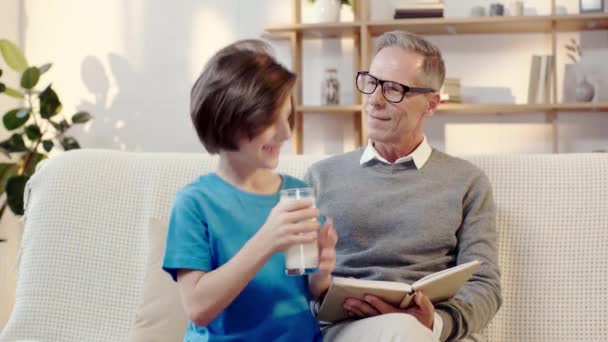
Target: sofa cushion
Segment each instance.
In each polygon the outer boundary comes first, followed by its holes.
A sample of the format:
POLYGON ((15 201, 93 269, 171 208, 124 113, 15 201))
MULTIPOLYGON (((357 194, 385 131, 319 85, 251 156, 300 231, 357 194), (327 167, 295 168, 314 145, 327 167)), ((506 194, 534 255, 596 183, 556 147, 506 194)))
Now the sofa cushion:
POLYGON ((149 250, 143 291, 141 301, 136 311, 136 318, 130 332, 128 342, 162 342, 183 341, 188 322, 188 320, 183 308, 178 286, 166 272, 161 268, 166 242, 167 220, 152 218, 150 222, 148 234, 149 250))

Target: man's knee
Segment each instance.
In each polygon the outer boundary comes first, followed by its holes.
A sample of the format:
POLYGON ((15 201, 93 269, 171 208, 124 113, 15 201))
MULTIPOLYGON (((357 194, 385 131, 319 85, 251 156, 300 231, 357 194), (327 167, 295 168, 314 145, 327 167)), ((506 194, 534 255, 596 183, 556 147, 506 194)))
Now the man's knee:
POLYGON ((433 335, 431 331, 420 323, 414 316, 401 313, 391 313, 367 318, 354 321, 343 324, 325 336, 327 341, 343 342, 362 341, 413 342, 433 341, 433 335))
POLYGON ((375 317, 378 319, 377 327, 380 331, 389 332, 389 331, 394 335, 403 337, 405 342, 407 337, 425 335, 427 334, 432 337, 432 332, 424 326, 412 315, 400 313, 391 313, 375 317))

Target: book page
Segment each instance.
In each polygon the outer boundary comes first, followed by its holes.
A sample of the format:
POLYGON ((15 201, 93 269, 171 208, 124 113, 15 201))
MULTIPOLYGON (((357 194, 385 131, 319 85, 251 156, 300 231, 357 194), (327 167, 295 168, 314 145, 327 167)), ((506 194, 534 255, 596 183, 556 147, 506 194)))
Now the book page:
POLYGON ((481 262, 476 260, 453 267, 442 271, 431 274, 419 280, 412 285, 413 289, 422 291, 434 303, 448 299, 454 296, 456 293, 480 266, 481 262))

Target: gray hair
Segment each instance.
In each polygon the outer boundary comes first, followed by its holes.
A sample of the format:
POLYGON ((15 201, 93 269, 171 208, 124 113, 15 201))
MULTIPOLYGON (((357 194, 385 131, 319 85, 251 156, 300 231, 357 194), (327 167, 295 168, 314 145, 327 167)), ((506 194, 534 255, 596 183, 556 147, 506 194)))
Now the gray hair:
POLYGON ((416 53, 424 57, 421 74, 417 78, 421 85, 430 87, 437 91, 441 90, 445 77, 445 66, 441 52, 437 46, 425 39, 417 35, 404 31, 392 31, 382 34, 377 40, 376 47, 374 51, 374 57, 382 48, 393 46, 398 47, 406 51, 416 53))

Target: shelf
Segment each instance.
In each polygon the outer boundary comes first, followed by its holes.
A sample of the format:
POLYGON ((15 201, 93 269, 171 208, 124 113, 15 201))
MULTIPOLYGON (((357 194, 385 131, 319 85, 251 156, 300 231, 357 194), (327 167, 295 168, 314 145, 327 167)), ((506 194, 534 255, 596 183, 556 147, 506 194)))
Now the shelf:
POLYGON ((300 112, 309 113, 319 113, 340 114, 348 114, 357 113, 361 111, 362 107, 361 105, 337 105, 335 106, 300 106, 296 107, 296 111, 300 112))
POLYGON ((304 38, 331 38, 352 37, 359 32, 361 25, 359 22, 339 22, 337 23, 322 23, 300 24, 273 25, 264 27, 264 29, 270 37, 275 37, 279 38, 284 37, 289 33, 298 32, 302 33, 304 38))
POLYGON ((441 104, 437 112, 439 114, 518 114, 544 112, 587 112, 591 111, 608 112, 608 102, 600 102, 596 103, 577 103, 555 104, 450 104, 452 103, 441 104))
POLYGON ((339 37, 351 37, 360 30, 362 26, 367 26, 372 36, 377 36, 385 32, 393 30, 406 30, 417 34, 434 35, 456 34, 537 33, 551 33, 555 23, 555 30, 559 32, 596 30, 608 30, 608 13, 593 13, 591 14, 559 15, 551 16, 523 16, 485 17, 439 18, 404 19, 380 21, 301 24, 294 24, 266 26, 265 30, 269 36, 277 38, 284 37, 293 32, 301 32, 304 38, 339 37))
POLYGON ((590 13, 592 14, 568 15, 558 15, 553 17, 556 24, 556 30, 559 32, 582 31, 595 30, 608 30, 608 13, 590 13))
POLYGON ((505 17, 447 18, 400 19, 367 23, 371 34, 376 36, 388 31, 397 30, 404 30, 419 34, 434 35, 457 34, 507 33, 522 33, 545 32, 551 32, 552 28, 552 23, 551 16, 531 16, 511 17, 507 16, 505 17))

